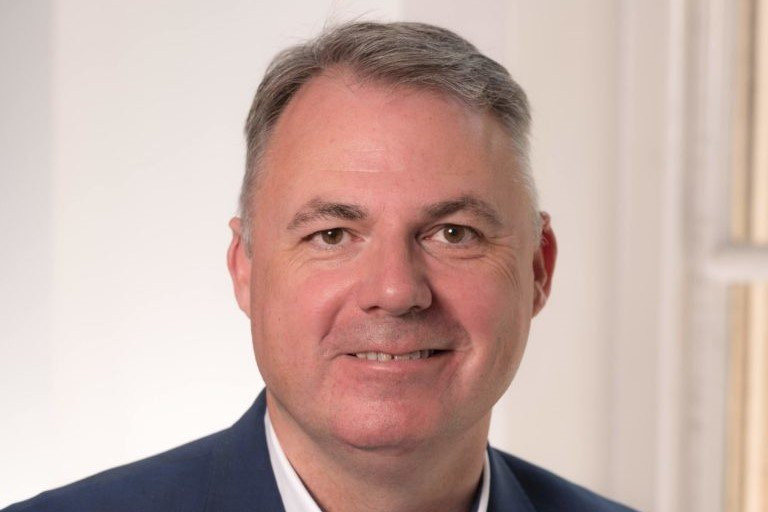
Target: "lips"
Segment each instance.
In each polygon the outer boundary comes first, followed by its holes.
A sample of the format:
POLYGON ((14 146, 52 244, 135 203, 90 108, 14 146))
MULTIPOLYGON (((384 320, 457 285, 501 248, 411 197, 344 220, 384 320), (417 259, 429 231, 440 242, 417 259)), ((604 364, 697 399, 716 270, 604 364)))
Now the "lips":
POLYGON ((430 349, 425 350, 418 350, 401 354, 394 354, 383 352, 368 351, 366 352, 358 352, 351 354, 359 359, 382 362, 426 359, 433 356, 438 351, 430 349))
POLYGON ((369 318, 359 322, 334 324, 331 330, 322 339, 321 346, 325 356, 331 358, 342 356, 353 361, 361 362, 390 363, 418 362, 423 363, 452 352, 465 346, 469 337, 463 327, 450 317, 427 312, 422 316, 402 318, 369 318))

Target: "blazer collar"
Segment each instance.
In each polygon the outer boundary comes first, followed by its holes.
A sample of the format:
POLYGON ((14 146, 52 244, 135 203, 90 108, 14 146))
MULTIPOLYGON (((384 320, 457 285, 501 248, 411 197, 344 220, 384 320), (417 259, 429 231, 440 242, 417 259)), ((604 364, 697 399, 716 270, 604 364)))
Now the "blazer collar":
POLYGON ((270 464, 265 434, 264 416, 266 409, 266 392, 262 391, 249 410, 231 427, 224 432, 221 442, 217 444, 212 455, 212 472, 209 482, 208 495, 205 512, 251 512, 261 510, 285 512, 270 464))
POLYGON ((488 512, 503 512, 507 511, 524 512, 535 512, 535 508, 511 469, 504 459, 501 453, 489 446, 488 449, 491 471, 490 496, 489 501, 488 512))

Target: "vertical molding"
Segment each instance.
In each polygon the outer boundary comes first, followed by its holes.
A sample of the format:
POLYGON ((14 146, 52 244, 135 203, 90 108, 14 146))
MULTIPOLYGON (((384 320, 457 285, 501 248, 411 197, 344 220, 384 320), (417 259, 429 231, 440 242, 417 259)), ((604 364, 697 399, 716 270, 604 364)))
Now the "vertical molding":
POLYGON ((747 351, 746 339, 748 334, 747 323, 748 287, 741 285, 731 287, 729 300, 730 306, 730 321, 729 330, 731 334, 729 369, 727 420, 728 437, 727 442, 726 483, 726 511, 737 512, 743 510, 743 482, 744 448, 745 406, 747 351))
POLYGON ((659 49, 667 36, 667 21, 659 18, 659 9, 648 3, 623 0, 619 6, 618 99, 617 109, 619 133, 618 163, 614 208, 613 306, 607 315, 611 324, 611 433, 610 462, 612 494, 626 497, 633 506, 643 510, 655 509, 657 504, 658 408, 657 404, 658 338, 659 329, 656 306, 658 298, 656 261, 659 233, 656 211, 646 216, 650 202, 660 196, 658 168, 661 161, 659 131, 665 120, 659 103, 666 67, 659 64, 667 58, 659 49), (649 41, 645 23, 654 26, 653 39, 649 41))
POLYGON ((608 316, 612 338, 616 341, 610 345, 610 372, 611 384, 609 388, 610 440, 610 489, 616 494, 625 494, 627 487, 627 474, 633 471, 626 469, 625 441, 627 436, 623 433, 625 421, 622 404, 626 398, 622 393, 623 361, 621 344, 623 328, 623 319, 619 312, 622 302, 622 291, 627 288, 627 278, 623 271, 629 258, 629 248, 624 239, 629 223, 627 208, 631 198, 631 147, 634 136, 634 120, 633 97, 635 93, 633 66, 633 56, 635 52, 635 26, 632 22, 634 1, 628 0, 621 0, 619 9, 618 22, 618 69, 619 73, 618 86, 617 125, 619 131, 615 199, 613 206, 614 212, 614 256, 611 270, 613 277, 615 299, 613 308, 608 316))
POLYGON ((733 65, 735 3, 729 0, 707 0, 700 2, 691 2, 691 46, 688 86, 690 98, 687 126, 689 151, 686 175, 686 188, 689 192, 686 222, 692 227, 687 232, 688 255, 690 260, 686 344, 686 404, 684 430, 682 500, 687 510, 701 512, 723 510, 725 505, 725 446, 726 390, 728 379, 728 299, 726 286, 712 281, 707 274, 706 263, 729 236, 728 192, 730 185, 729 167, 731 158, 730 130, 733 65))
POLYGON ((742 499, 743 512, 764 512, 768 506, 768 462, 766 458, 768 452, 768 284, 754 284, 749 287, 748 310, 748 326, 745 397, 744 450, 744 464, 742 468, 743 501, 742 499))
MULTIPOLYGON (((749 200, 749 184, 751 163, 753 96, 754 31, 755 27, 754 0, 739 0, 735 22, 740 29, 736 36, 734 53, 735 61, 733 109, 731 120, 732 136, 730 211, 730 242, 740 244, 748 244, 750 231, 749 200)), ((747 414, 747 376, 749 356, 749 320, 750 290, 748 285, 734 285, 730 291, 730 347, 727 406, 726 509, 735 512, 743 512, 745 495, 744 491, 746 452, 745 437, 747 414)))
MULTIPOLYGON (((746 421, 744 427, 745 458, 744 473, 744 512, 764 512, 768 506, 768 442, 768 284, 754 282, 749 289, 746 383, 745 394, 746 421)), ((756 24, 754 28, 753 95, 751 165, 750 173, 751 181, 749 212, 751 231, 750 236, 752 245, 768 245, 768 1, 755 0, 753 17, 756 24)))
POLYGON ((751 162, 752 188, 751 192, 750 211, 753 244, 768 245, 768 141, 768 94, 768 1, 755 0, 753 16, 756 24, 754 28, 753 92, 752 133, 751 162))
POLYGON ((658 437, 656 460, 656 510, 660 512, 672 512, 680 510, 681 459, 681 433, 683 424, 682 373, 684 326, 684 300, 685 282, 683 256, 685 194, 683 187, 685 158, 686 74, 686 63, 688 55, 688 8, 686 0, 670 0, 668 14, 668 33, 666 64, 666 117, 664 143, 664 169, 661 194, 662 199, 663 221, 661 226, 660 275, 658 366, 659 385, 657 389, 658 411, 657 423, 658 437))

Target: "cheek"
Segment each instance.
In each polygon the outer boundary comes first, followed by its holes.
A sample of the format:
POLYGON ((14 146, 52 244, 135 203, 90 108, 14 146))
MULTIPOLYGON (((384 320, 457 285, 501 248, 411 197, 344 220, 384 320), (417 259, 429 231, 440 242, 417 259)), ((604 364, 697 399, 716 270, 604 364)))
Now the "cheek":
POLYGON ((257 300, 252 301, 253 318, 258 318, 258 325, 254 325, 254 343, 269 345, 270 355, 300 367, 303 359, 316 361, 317 356, 321 356, 324 347, 322 340, 332 327, 339 311, 347 301, 350 283, 349 274, 339 269, 321 271, 289 266, 272 266, 255 277, 253 285, 261 291, 254 291, 257 300), (256 283, 261 278, 262 287, 256 283))
POLYGON ((469 348, 472 352, 470 372, 484 372, 496 378, 487 380, 505 381, 507 385, 515 372, 522 356, 528 335, 532 308, 532 283, 528 286, 529 277, 517 272, 512 280, 508 269, 502 276, 493 266, 476 271, 464 273, 465 278, 460 280, 450 279, 441 279, 442 285, 440 289, 443 304, 450 314, 459 321, 469 334, 472 342, 469 348))
POLYGON ((511 264, 503 266, 491 263, 475 267, 453 268, 435 273, 433 280, 438 296, 442 297, 444 305, 469 330, 479 335, 480 339, 493 339, 503 332, 515 332, 521 321, 530 319, 532 311, 532 295, 533 285, 530 273, 511 264))

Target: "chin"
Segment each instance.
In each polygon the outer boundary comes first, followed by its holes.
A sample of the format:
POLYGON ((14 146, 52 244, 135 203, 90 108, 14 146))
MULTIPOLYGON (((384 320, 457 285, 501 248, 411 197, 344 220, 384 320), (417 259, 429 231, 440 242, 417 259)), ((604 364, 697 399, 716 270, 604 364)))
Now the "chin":
POLYGON ((403 407, 393 404, 379 404, 378 406, 368 407, 355 411, 350 410, 340 411, 331 420, 332 424, 331 428, 332 434, 336 439, 346 445, 359 450, 396 453, 412 451, 422 444, 429 441, 437 433, 436 422, 422 411, 415 411, 411 408, 403 407))

